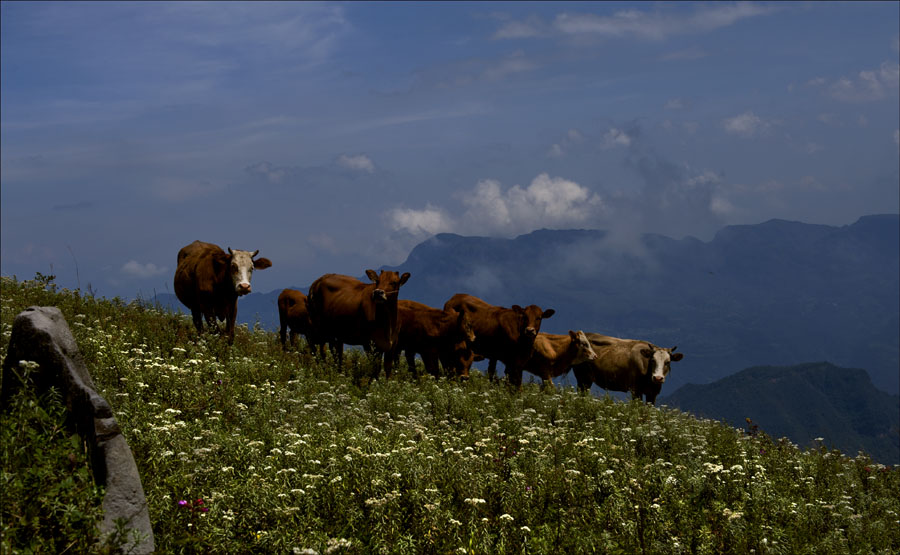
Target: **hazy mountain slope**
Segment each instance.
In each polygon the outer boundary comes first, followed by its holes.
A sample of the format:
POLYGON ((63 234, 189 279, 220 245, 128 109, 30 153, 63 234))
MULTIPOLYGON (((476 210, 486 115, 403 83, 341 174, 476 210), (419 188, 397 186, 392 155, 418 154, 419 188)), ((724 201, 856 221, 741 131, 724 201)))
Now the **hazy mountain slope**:
POLYGON ((867 368, 878 387, 897 392, 900 345, 900 217, 894 215, 863 217, 853 225, 838 227, 772 220, 763 224, 725 227, 709 242, 652 235, 627 240, 601 231, 538 231, 509 240, 441 234, 418 245, 398 269, 413 274, 403 291, 403 295, 437 307, 456 292, 469 292, 497 305, 534 304, 557 309, 557 315, 544 323, 545 331, 562 332, 572 328, 618 336, 644 338, 665 346, 677 345, 687 356, 674 367, 668 388, 689 382, 706 383, 752 365, 801 363, 810 360, 829 360, 839 365, 867 368))
POLYGON ((658 402, 700 415, 725 421, 737 427, 746 427, 745 417, 750 419, 772 437, 786 437, 803 446, 810 444, 816 437, 822 437, 826 446, 833 446, 852 456, 862 449, 884 464, 900 464, 900 397, 888 394, 875 388, 865 370, 842 368, 824 362, 790 366, 764 366, 749 368, 715 382, 703 385, 687 384, 670 395, 661 397, 658 402))

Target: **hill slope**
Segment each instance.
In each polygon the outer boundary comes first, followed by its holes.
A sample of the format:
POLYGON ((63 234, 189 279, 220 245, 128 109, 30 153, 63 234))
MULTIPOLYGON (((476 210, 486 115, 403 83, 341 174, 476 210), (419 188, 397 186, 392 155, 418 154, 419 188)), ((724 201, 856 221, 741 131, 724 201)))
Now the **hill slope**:
POLYGON ((764 431, 774 437, 786 437, 801 445, 808 445, 818 437, 823 438, 824 444, 852 454, 862 449, 884 464, 900 464, 900 397, 882 392, 873 386, 867 373, 860 369, 841 368, 825 362, 819 362, 786 367, 764 366, 749 368, 713 383, 703 385, 687 384, 668 396, 662 397, 658 402, 707 417, 722 420, 738 427, 746 427, 745 418, 750 418, 764 431))

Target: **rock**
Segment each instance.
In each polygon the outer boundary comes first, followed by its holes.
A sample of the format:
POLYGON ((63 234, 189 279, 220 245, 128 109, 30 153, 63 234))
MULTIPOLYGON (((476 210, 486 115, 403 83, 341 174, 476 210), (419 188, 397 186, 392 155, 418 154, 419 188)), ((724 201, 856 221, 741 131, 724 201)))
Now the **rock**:
POLYGON ((104 517, 100 527, 103 538, 116 531, 115 520, 123 519, 126 529, 137 532, 137 539, 129 533, 122 551, 140 554, 153 552, 155 547, 147 503, 133 455, 106 400, 98 394, 72 334, 60 310, 55 307, 30 307, 16 316, 6 358, 3 365, 3 378, 0 390, 0 410, 4 410, 9 399, 22 384, 13 372, 23 360, 36 362, 39 366, 31 375, 34 385, 40 394, 55 385, 61 392, 70 416, 70 423, 85 440, 90 451, 95 481, 106 488, 103 504, 104 517))

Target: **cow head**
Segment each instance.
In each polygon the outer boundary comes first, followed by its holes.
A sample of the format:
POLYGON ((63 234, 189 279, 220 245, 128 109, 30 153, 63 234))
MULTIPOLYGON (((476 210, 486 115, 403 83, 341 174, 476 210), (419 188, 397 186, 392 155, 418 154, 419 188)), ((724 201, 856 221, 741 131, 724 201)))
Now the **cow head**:
POLYGON ((661 348, 650 344, 650 348, 641 349, 641 354, 644 358, 648 359, 645 374, 649 374, 654 382, 658 384, 664 383, 667 375, 670 371, 670 362, 680 360, 684 357, 682 353, 674 353, 677 346, 670 348, 661 348))
POLYGON ((251 280, 253 269, 263 270, 273 265, 270 260, 266 258, 252 259, 258 254, 259 250, 252 252, 240 250, 232 250, 229 246, 228 250, 229 256, 228 258, 229 270, 235 293, 239 296, 245 295, 251 292, 251 280))
POLYGON ((378 275, 374 270, 368 269, 365 273, 376 286, 372 294, 372 300, 378 303, 386 302, 391 295, 396 299, 399 292, 399 288, 409 279, 411 273, 407 272, 401 275, 394 271, 390 271, 382 270, 378 275))
POLYGON ((571 364, 574 365, 589 361, 595 360, 597 356, 596 352, 594 351, 590 342, 582 330, 577 332, 570 330, 569 335, 572 340, 572 346, 575 350, 576 356, 571 364))
POLYGON ((542 310, 539 306, 531 305, 526 308, 513 304, 512 309, 516 313, 518 320, 518 329, 520 336, 520 340, 524 340, 527 342, 533 342, 540 330, 542 319, 549 318, 555 314, 555 309, 542 310))

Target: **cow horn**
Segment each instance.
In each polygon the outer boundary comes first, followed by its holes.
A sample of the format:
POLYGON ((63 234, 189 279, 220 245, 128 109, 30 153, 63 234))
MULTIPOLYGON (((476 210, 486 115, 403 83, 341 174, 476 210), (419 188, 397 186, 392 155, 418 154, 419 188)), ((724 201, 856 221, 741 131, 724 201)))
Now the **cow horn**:
POLYGON ((673 346, 670 350, 670 352, 674 352, 677 348, 677 344, 676 346, 673 346))
POLYGON ((259 252, 259 249, 256 249, 251 255, 251 259, 256 256, 259 252))
POLYGON ((229 255, 233 255, 233 251, 232 251, 231 247, 229 247, 227 248, 229 255))

